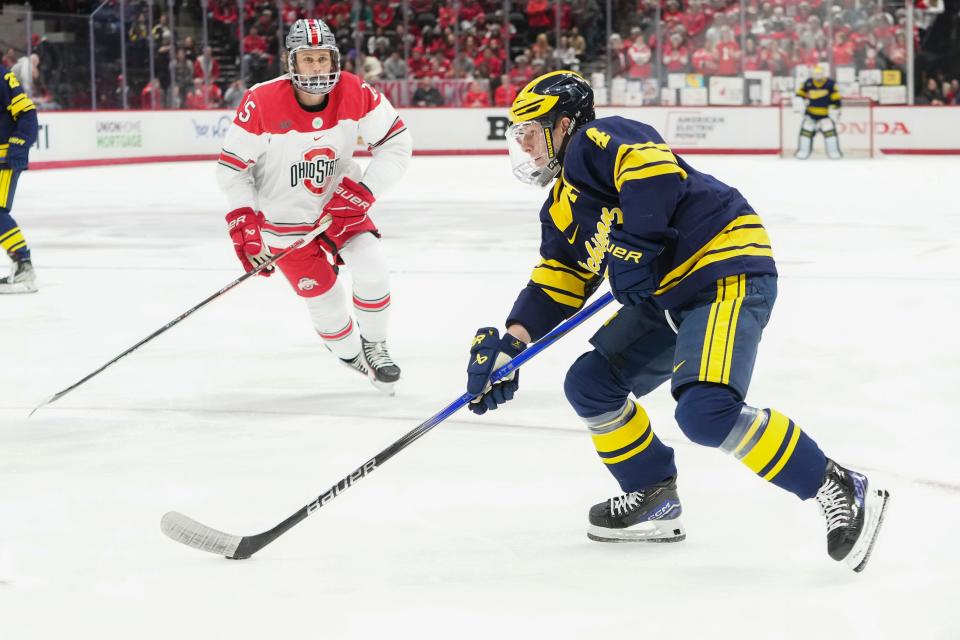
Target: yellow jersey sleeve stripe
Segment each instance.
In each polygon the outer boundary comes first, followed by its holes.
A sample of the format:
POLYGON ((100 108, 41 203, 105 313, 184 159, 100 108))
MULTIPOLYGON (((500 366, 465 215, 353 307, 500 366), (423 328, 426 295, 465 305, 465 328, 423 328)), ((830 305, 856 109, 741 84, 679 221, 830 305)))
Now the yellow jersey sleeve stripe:
POLYGON ((616 184, 616 189, 621 190, 624 183, 634 180, 640 180, 673 173, 678 173, 683 181, 687 178, 687 173, 675 163, 666 162, 664 163, 644 166, 637 169, 626 170, 617 177, 616 184))
POLYGON ((575 296, 584 297, 586 285, 584 281, 577 276, 564 271, 557 270, 546 266, 539 266, 534 269, 531 277, 531 281, 539 285, 543 285, 551 288, 555 290, 562 291, 575 296))
POLYGON ((577 276, 586 282, 591 280, 596 276, 593 273, 576 269, 554 259, 542 259, 538 266, 542 266, 567 272, 577 276))
POLYGON ((577 298, 573 296, 542 287, 540 287, 543 292, 556 302, 578 309, 583 305, 584 300, 581 298, 577 298))
POLYGON ((672 289, 684 279, 698 270, 716 262, 739 256, 773 256, 769 237, 757 214, 748 214, 734 219, 713 238, 682 263, 677 266, 662 279, 656 295, 662 294, 672 289))
POLYGON ((620 145, 614 167, 614 182, 619 191, 623 182, 629 179, 639 179, 663 174, 654 172, 648 175, 644 175, 642 170, 637 174, 633 172, 649 165, 664 163, 673 163, 685 180, 686 174, 677 164, 676 158, 667 144, 647 143, 631 145, 620 145))
POLYGON ((790 422, 785 416, 771 409, 769 420, 759 439, 749 452, 742 458, 742 462, 756 474, 769 464, 784 443, 790 422))
POLYGON ((13 118, 14 118, 27 111, 35 109, 34 103, 31 100, 27 99, 25 101, 17 102, 19 103, 9 105, 7 108, 13 118))

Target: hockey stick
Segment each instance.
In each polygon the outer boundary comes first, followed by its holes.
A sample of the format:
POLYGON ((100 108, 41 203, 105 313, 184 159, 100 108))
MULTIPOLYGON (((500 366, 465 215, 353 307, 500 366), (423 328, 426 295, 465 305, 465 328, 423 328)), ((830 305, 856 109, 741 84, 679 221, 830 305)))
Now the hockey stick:
MULTIPOLYGON (((469 403, 475 397, 466 392, 446 407, 416 427, 349 474, 315 499, 272 528, 259 534, 244 536, 231 535, 202 524, 178 512, 171 511, 165 514, 161 521, 161 531, 172 539, 188 546, 232 559, 247 559, 346 490, 381 466, 388 460, 469 403)), ((509 362, 491 374, 491 381, 501 380, 613 300, 612 294, 608 292, 574 315, 509 362)))
POLYGON ((71 385, 47 398, 33 409, 28 417, 32 416, 39 409, 58 400, 97 375, 121 359, 168 330, 198 310, 251 277, 256 275, 292 252, 315 239, 326 229, 328 225, 320 225, 278 253, 262 264, 231 282, 193 307, 189 309, 100 367, 71 385))

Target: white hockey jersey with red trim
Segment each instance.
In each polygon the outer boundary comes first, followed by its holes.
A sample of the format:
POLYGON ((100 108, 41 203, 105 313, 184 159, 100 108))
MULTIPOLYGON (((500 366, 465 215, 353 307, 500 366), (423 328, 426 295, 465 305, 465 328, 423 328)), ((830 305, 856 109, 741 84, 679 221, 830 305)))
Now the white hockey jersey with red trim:
POLYGON ((248 206, 263 213, 266 219, 263 229, 264 239, 269 246, 285 247, 312 228, 343 175, 362 181, 376 197, 404 173, 412 152, 410 136, 395 109, 383 95, 351 73, 343 72, 322 110, 311 111, 297 101, 288 75, 251 87, 241 102, 218 159, 217 177, 232 209, 248 206), (352 159, 360 137, 374 155, 361 179, 359 167, 352 159))

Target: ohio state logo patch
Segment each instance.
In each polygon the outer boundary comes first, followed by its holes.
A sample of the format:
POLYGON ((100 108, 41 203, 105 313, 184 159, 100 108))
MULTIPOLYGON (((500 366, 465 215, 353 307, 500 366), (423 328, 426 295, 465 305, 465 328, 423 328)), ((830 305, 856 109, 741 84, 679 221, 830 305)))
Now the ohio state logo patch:
POLYGON ((339 161, 335 150, 328 147, 312 148, 305 153, 302 160, 291 165, 290 170, 290 186, 294 188, 300 184, 313 195, 323 195, 336 172, 339 161))
POLYGON ((297 287, 302 291, 308 291, 318 286, 318 282, 312 278, 304 277, 298 281, 297 287))

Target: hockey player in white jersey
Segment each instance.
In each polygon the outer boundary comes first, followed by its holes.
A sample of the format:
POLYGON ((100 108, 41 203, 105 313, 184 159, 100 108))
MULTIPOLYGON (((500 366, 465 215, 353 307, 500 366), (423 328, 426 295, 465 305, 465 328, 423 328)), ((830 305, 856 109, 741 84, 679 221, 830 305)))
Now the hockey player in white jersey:
POLYGON ((288 73, 252 87, 243 98, 219 156, 218 181, 232 208, 226 217, 236 253, 248 271, 317 226, 329 225, 316 240, 276 262, 281 272, 307 304, 315 329, 326 345, 345 365, 370 378, 375 386, 388 392, 400 376, 400 369, 391 359, 386 345, 390 299, 388 269, 381 251, 379 233, 369 214, 376 199, 405 173, 412 151, 411 135, 387 98, 353 74, 341 70, 340 56, 333 33, 321 19, 300 19, 293 24, 286 38, 288 73), (352 157, 359 138, 374 156, 363 175, 352 157), (336 277, 341 264, 349 269, 352 281, 352 302, 336 277))

